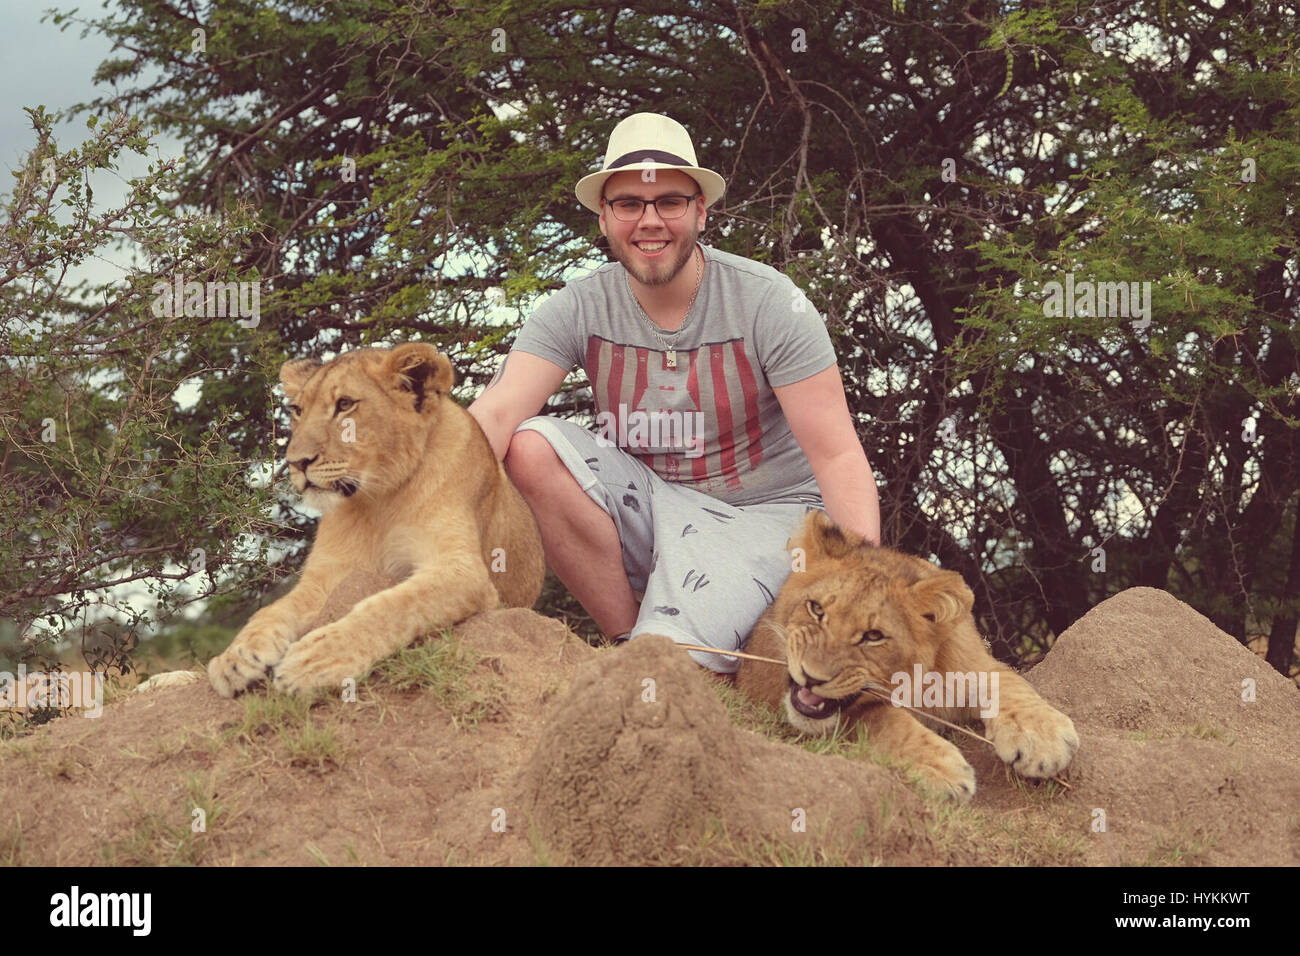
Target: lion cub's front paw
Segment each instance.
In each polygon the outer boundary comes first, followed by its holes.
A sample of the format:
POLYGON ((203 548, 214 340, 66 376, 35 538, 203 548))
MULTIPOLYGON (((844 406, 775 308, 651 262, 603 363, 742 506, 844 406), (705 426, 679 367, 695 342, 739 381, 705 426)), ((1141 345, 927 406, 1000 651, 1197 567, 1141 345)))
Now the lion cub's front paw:
POLYGON ((960 803, 967 803, 973 798, 976 787, 976 780, 974 771, 957 747, 940 738, 936 743, 943 744, 942 748, 936 746, 923 756, 915 755, 911 757, 915 770, 920 776, 922 785, 927 789, 941 796, 951 797, 960 803))
POLYGON ((208 666, 208 672, 211 683, 220 696, 230 698, 268 677, 274 667, 282 658, 289 644, 288 640, 264 631, 258 631, 246 634, 241 632, 227 650, 211 660, 208 666))
POLYGON ((362 678, 370 662, 364 655, 358 652, 355 641, 335 625, 327 625, 311 632, 291 646, 280 662, 275 666, 272 684, 275 690, 292 694, 302 694, 318 688, 340 689, 345 678, 362 678))
POLYGON ((1070 718, 1044 702, 1035 705, 1018 707, 985 722, 986 730, 1000 758, 1022 776, 1037 778, 1052 777, 1068 766, 1079 746, 1079 737, 1070 718))

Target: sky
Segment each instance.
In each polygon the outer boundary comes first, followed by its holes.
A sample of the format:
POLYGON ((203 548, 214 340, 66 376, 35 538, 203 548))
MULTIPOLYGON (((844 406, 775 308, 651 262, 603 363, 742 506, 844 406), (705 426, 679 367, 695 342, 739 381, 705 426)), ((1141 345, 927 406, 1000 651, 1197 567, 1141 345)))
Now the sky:
MULTIPOLYGON (((41 23, 44 12, 57 2, 57 10, 69 11, 80 6, 82 17, 99 18, 110 12, 98 4, 89 6, 76 0, 0 0, 0 90, 5 91, 0 103, 0 193, 9 193, 13 185, 12 173, 38 141, 25 107, 44 106, 50 115, 111 92, 112 86, 93 84, 92 77, 100 63, 112 54, 112 42, 94 31, 82 37, 83 25, 56 26, 51 19, 41 23)), ((119 170, 102 170, 90 178, 97 207, 113 205, 125 198, 127 179, 145 174, 151 158, 126 150, 119 156, 119 170)), ((60 151, 82 144, 90 135, 84 114, 55 125, 55 138, 60 151)), ((122 278, 122 272, 107 262, 92 257, 72 278, 106 282, 122 278)), ((179 152, 179 143, 167 137, 157 137, 161 153, 179 152)))
MULTIPOLYGON (((13 169, 36 143, 30 120, 23 108, 44 105, 51 113, 88 100, 99 94, 90 80, 99 63, 111 53, 111 42, 96 34, 80 37, 82 27, 73 25, 62 31, 51 22, 40 23, 47 0, 0 0, 4 29, 0 31, 0 88, 5 92, 0 109, 0 162, 7 171, 13 169)), ((58 127, 60 139, 66 137, 69 144, 83 140, 87 132, 84 118, 58 127)), ((7 178, 2 189, 7 192, 10 184, 7 178)))
POLYGON ((9 170, 36 143, 29 119, 22 107, 43 104, 51 111, 92 97, 93 89, 90 78, 96 66, 109 53, 110 43, 98 36, 79 37, 80 28, 72 27, 62 33, 51 23, 40 23, 43 2, 28 3, 23 0, 0 0, 5 27, 0 32, 0 88, 5 91, 0 112, 0 162, 9 170))

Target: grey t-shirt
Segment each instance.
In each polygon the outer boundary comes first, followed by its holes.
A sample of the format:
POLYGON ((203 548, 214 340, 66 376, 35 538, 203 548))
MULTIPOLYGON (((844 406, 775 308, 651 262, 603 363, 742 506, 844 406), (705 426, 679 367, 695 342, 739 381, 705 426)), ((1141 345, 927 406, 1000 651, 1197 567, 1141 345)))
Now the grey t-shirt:
POLYGON ((795 383, 834 365, 836 357, 822 318, 792 280, 772 267, 701 244, 706 263, 702 285, 685 328, 678 334, 659 336, 631 293, 623 266, 615 261, 569 283, 547 299, 529 316, 512 347, 568 369, 583 367, 592 386, 597 413, 597 433, 635 455, 667 481, 678 482, 737 506, 821 495, 809 463, 793 435, 771 387, 795 383))

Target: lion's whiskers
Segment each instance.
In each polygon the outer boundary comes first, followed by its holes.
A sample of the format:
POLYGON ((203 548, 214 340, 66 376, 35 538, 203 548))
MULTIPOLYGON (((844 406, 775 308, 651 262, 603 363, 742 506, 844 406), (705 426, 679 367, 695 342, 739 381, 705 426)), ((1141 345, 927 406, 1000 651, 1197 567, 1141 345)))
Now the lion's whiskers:
POLYGON ((789 634, 784 626, 775 621, 769 620, 763 620, 759 622, 760 626, 766 627, 772 631, 782 640, 783 644, 788 644, 789 638, 789 634))
POLYGON ((356 469, 343 476, 341 480, 349 481, 353 485, 368 498, 376 498, 383 497, 400 487, 401 482, 395 481, 391 477, 365 469, 356 469))

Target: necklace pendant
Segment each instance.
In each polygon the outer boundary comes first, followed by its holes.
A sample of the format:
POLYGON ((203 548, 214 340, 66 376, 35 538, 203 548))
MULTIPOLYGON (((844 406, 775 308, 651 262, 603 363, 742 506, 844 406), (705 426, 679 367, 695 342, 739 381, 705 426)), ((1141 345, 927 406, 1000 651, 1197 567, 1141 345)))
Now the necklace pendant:
POLYGON ((665 354, 665 364, 668 369, 676 369, 677 367, 676 349, 670 347, 665 354))

